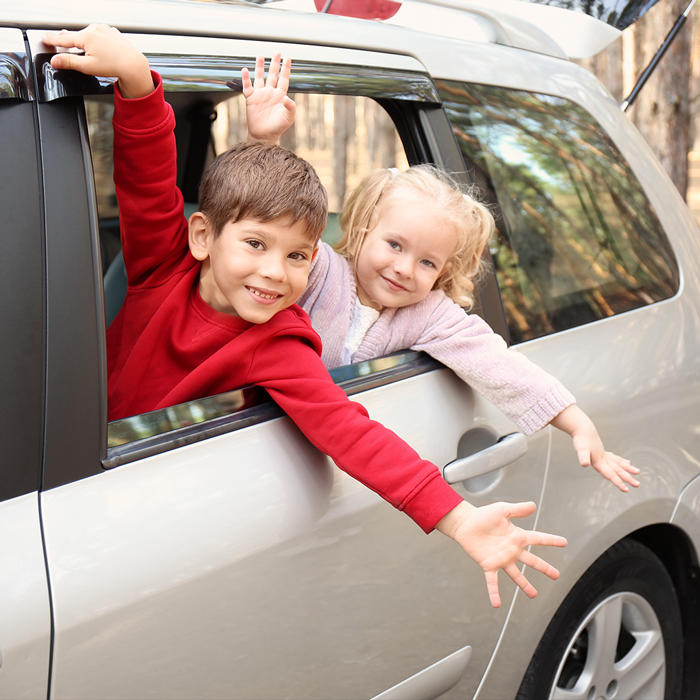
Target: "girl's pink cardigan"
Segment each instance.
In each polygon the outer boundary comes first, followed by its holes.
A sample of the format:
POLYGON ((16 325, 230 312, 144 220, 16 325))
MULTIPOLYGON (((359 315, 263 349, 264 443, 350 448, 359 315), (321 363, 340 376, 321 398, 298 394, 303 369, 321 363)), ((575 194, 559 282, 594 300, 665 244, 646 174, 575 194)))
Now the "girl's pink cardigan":
MULTIPOLYGON (((413 305, 396 309, 385 309, 368 331, 352 358, 352 362, 367 360, 407 348, 424 351, 454 371, 458 376, 498 407, 527 435, 541 429, 565 408, 575 402, 573 395, 557 380, 505 343, 479 316, 468 314, 441 291, 432 291, 425 300, 413 305)), ((342 352, 356 298, 355 278, 349 262, 322 241, 312 267, 307 288, 298 302, 307 312, 323 343, 322 359, 329 369, 342 364, 342 352)))

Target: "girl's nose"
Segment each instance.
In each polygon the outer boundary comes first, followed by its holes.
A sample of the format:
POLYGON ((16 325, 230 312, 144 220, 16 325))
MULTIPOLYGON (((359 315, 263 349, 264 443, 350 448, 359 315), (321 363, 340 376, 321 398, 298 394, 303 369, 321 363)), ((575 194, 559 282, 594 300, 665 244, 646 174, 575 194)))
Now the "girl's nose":
POLYGON ((413 266, 409 256, 404 255, 400 255, 395 259, 394 264, 394 269, 397 274, 403 277, 410 277, 413 266))

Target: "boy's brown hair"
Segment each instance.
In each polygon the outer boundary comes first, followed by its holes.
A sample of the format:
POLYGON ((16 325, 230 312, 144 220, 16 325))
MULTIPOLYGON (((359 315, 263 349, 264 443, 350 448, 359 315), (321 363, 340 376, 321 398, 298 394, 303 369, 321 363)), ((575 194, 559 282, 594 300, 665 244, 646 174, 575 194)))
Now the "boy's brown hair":
POLYGON ((327 193, 314 169, 308 162, 280 146, 255 142, 245 142, 237 145, 218 156, 205 170, 200 184, 199 197, 199 208, 207 217, 214 227, 215 235, 219 235, 224 225, 230 221, 234 222, 247 218, 256 219, 263 222, 290 216, 293 223, 300 221, 306 222, 309 234, 317 241, 326 225, 328 206, 327 193))

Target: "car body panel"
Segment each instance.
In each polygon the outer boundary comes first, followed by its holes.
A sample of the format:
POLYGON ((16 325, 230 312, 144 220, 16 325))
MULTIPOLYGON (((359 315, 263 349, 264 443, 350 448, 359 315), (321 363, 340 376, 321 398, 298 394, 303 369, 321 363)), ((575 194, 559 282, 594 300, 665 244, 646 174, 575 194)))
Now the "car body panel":
POLYGON ((48 688, 51 634, 51 612, 39 517, 39 494, 34 492, 0 503, 0 529, 5 535, 0 553, 0 621, 0 697, 4 700, 21 700, 46 697, 48 688))
MULTIPOLYGON (((154 697, 278 697, 282 695, 365 697, 377 694, 468 644, 474 648, 468 678, 477 678, 490 655, 505 614, 487 607, 483 575, 451 541, 436 533, 428 537, 364 487, 334 467, 307 443, 289 420, 280 418, 123 466, 43 494, 43 511, 56 626, 52 698, 105 698, 117 683, 121 697, 141 697, 146 686, 154 697), (394 659, 385 655, 399 636, 411 630, 394 659), (256 467, 242 466, 234 455, 256 455, 256 467), (424 619, 435 619, 434 637, 425 638, 424 619), (265 668, 288 666, 287 674, 265 674, 265 668), (361 604, 368 594, 375 603, 369 608, 361 604)), ((480 400, 450 373, 442 370, 357 395, 373 416, 408 439, 424 455, 440 464, 455 458, 458 440, 472 427, 471 410, 479 411, 478 427, 498 435, 514 430, 508 420, 480 400), (396 401, 409 409, 397 414, 396 401), (412 401, 420 391, 420 407, 412 401)), ((545 432, 531 441, 527 457, 536 463, 526 471, 515 462, 485 494, 470 493, 470 500, 487 502, 495 498, 536 500, 539 496, 537 473, 544 475, 548 438, 545 432)), ((505 601, 513 594, 512 586, 502 583, 505 601)))

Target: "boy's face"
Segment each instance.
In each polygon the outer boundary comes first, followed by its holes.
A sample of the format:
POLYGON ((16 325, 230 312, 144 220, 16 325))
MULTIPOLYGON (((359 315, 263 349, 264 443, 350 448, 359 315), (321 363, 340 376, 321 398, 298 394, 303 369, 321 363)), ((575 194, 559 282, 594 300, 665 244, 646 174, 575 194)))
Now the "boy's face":
POLYGON ((288 217, 264 222, 253 219, 245 219, 225 224, 217 238, 209 229, 206 234, 206 256, 198 258, 203 260, 199 291, 203 300, 218 311, 237 316, 256 324, 266 322, 281 310, 292 305, 302 293, 307 283, 316 243, 308 233, 304 220, 293 223, 288 217))

